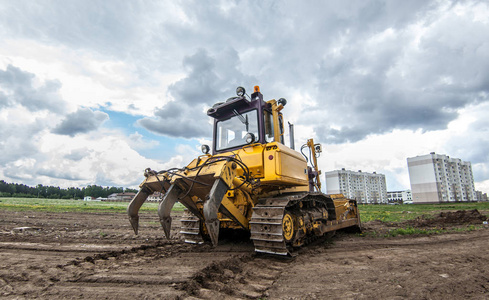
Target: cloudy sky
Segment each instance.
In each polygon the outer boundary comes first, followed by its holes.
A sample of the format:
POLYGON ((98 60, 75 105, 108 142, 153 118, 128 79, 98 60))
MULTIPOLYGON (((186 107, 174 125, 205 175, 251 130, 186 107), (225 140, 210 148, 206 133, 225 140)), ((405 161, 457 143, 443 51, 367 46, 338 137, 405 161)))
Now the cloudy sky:
POLYGON ((34 186, 39 183, 64 187, 89 185, 136 187, 143 178, 143 170, 148 167, 158 170, 172 166, 181 167, 199 154, 200 144, 209 141, 212 131, 211 122, 204 112, 213 104, 233 96, 238 85, 250 89, 259 84, 266 99, 287 98, 288 104, 284 110, 285 118, 296 126, 296 145, 302 145, 310 136, 323 145, 320 167, 324 172, 342 168, 386 174, 388 190, 410 189, 406 158, 434 152, 471 161, 477 190, 489 191, 489 5, 486 1, 179 1, 0 0, 0 179, 34 186))

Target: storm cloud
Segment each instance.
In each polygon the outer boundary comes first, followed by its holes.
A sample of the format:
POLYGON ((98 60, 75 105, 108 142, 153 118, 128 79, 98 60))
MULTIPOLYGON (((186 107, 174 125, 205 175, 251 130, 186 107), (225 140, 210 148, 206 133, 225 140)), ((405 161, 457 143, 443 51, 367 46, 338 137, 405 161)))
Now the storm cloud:
POLYGON ((79 108, 76 112, 69 114, 62 120, 60 124, 55 127, 52 132, 57 134, 73 136, 80 133, 86 133, 95 130, 105 121, 109 118, 107 114, 103 112, 97 111, 93 111, 88 108, 79 108))
POLYGON ((17 105, 22 105, 30 111, 47 110, 58 113, 64 112, 65 104, 59 95, 59 90, 61 86, 60 82, 56 80, 50 80, 40 84, 35 82, 36 78, 34 74, 21 70, 21 69, 9 64, 5 71, 0 69, 0 108, 5 107, 11 107, 17 105))
POLYGON ((344 35, 345 45, 334 59, 322 61, 318 70, 318 89, 326 92, 323 99, 318 101, 318 109, 325 113, 328 120, 315 127, 322 140, 332 143, 356 142, 371 134, 379 134, 397 129, 407 129, 428 131, 446 129, 449 123, 459 117, 458 110, 470 105, 488 101, 489 81, 489 23, 478 20, 471 10, 462 12, 453 5, 435 7, 399 28, 391 27, 387 24, 375 35, 360 39, 356 36, 344 35))
POLYGON ((224 101, 230 97, 235 96, 235 90, 237 86, 243 83, 250 85, 257 80, 252 76, 247 76, 237 69, 240 64, 238 53, 233 49, 229 47, 218 53, 216 58, 210 56, 206 50, 200 49, 194 54, 183 58, 183 68, 189 72, 187 76, 171 85, 168 90, 173 100, 162 107, 155 109, 154 116, 140 119, 138 124, 150 131, 167 136, 189 138, 210 137, 212 133, 212 128, 205 111, 215 103, 224 101))
POLYGON ((489 53, 488 49, 489 31, 487 22, 478 19, 474 12, 480 4, 476 1, 463 6, 456 2, 433 3, 425 1, 412 1, 403 4, 380 1, 339 3, 331 2, 314 5, 300 5, 288 1, 256 4, 245 7, 236 3, 230 4, 226 7, 200 4, 180 7, 185 15, 194 21, 162 26, 169 28, 170 41, 179 36, 179 42, 186 46, 189 41, 199 41, 198 48, 187 45, 196 52, 182 58, 186 77, 170 85, 167 93, 179 104, 170 104, 156 109, 154 118, 144 118, 139 123, 149 130, 170 136, 201 137, 206 122, 195 121, 195 114, 202 113, 204 104, 208 106, 233 94, 232 90, 239 84, 248 87, 259 84, 268 89, 273 97, 287 89, 299 88, 307 93, 316 103, 312 111, 304 109, 305 118, 298 118, 298 125, 310 125, 309 120, 316 120, 314 130, 321 140, 328 143, 356 142, 372 134, 381 134, 397 129, 405 129, 429 131, 443 129, 458 116, 457 110, 472 104, 487 100, 489 53), (181 116, 169 118, 163 116, 185 111, 192 119, 181 116), (216 48, 213 41, 227 41, 224 51, 216 48), (169 124, 179 124, 183 131, 165 129, 169 124), (217 34, 213 28, 231 28, 217 34), (261 21, 245 23, 241 21, 252 19, 261 21))
MULTIPOLYGON (((295 123, 297 143, 310 137, 340 152, 362 145, 376 152, 371 140, 383 141, 384 158, 368 157, 352 163, 367 168, 366 161, 371 162, 379 172, 390 163, 386 153, 396 153, 394 160, 403 161, 388 169, 395 174, 405 167, 405 156, 423 154, 427 151, 442 152, 474 162, 474 174, 489 187, 489 179, 485 114, 489 113, 489 8, 486 1, 331 1, 308 3, 293 1, 214 1, 157 2, 141 1, 68 1, 48 0, 41 3, 22 1, 1 1, 0 10, 0 146, 5 159, 0 161, 0 174, 29 178, 29 168, 38 168, 45 178, 79 181, 79 177, 104 182, 132 182, 136 176, 116 164, 130 161, 149 162, 145 156, 154 153, 153 159, 171 161, 179 154, 177 142, 192 148, 198 140, 212 135, 212 120, 205 114, 208 108, 235 95, 235 87, 242 86, 249 90, 259 84, 266 100, 283 97, 289 101, 284 110, 286 120, 295 123), (127 152, 103 171, 97 158, 114 147, 127 152), (78 167, 66 173, 51 171, 49 165, 54 162, 52 144, 58 145, 59 168, 78 167), (410 152, 398 153, 400 147, 386 138, 402 140, 401 136, 412 138, 410 152), (441 139, 427 146, 425 138, 433 135, 441 139), (71 176, 77 169, 85 171, 83 177, 71 176), (117 178, 112 179, 111 167, 120 170, 117 178), (156 154, 159 147, 164 148, 167 158, 156 154), (14 175, 20 166, 24 172, 14 175)), ((349 160, 357 154, 350 152, 349 160)))

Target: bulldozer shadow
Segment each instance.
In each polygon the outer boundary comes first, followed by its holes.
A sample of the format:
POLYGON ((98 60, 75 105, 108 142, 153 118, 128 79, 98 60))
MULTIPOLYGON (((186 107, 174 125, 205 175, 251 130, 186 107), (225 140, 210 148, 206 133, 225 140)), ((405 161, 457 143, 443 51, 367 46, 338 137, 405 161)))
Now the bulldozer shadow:
MULTIPOLYGON (((242 229, 235 229, 221 228, 219 231, 219 243, 226 244, 232 243, 233 244, 250 244, 251 247, 253 243, 250 238, 250 232, 242 229)), ((210 238, 208 238, 203 240, 207 241, 205 242, 210 242, 210 238)))

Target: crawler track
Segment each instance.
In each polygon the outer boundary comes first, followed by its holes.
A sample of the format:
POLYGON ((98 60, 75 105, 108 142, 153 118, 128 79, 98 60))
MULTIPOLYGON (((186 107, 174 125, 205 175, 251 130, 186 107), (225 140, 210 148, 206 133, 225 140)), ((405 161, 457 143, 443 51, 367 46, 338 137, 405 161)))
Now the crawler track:
POLYGON ((187 210, 186 209, 180 221, 181 223, 180 234, 186 243, 199 244, 203 244, 203 239, 201 234, 200 219, 198 218, 187 210))
MULTIPOLYGON (((327 230, 323 235, 333 234, 335 230, 358 224, 355 219, 343 220, 336 220, 336 215, 334 203, 332 199, 321 193, 302 193, 300 194, 290 195, 274 197, 261 200, 253 209, 253 215, 250 222, 251 238, 255 246, 255 251, 264 253, 282 255, 292 255, 293 249, 284 237, 283 224, 283 218, 286 213, 293 215, 299 211, 308 212, 321 208, 326 213, 324 223, 327 230), (302 210, 302 206, 307 207, 302 210)), ((302 238, 301 244, 307 244, 315 240, 318 236, 310 234, 302 238)), ((297 215, 297 219, 301 216, 297 215)))
POLYGON ((291 197, 283 197, 281 198, 274 198, 269 201, 264 201, 253 208, 253 215, 250 222, 251 238, 254 244, 256 252, 269 253, 271 254, 286 255, 290 254, 283 236, 282 221, 287 206, 291 201, 291 197))

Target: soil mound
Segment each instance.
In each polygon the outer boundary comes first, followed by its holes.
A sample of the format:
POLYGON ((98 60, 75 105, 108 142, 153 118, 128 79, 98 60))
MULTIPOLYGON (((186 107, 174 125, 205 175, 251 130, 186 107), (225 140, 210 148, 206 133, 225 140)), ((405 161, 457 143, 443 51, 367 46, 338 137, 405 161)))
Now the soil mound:
POLYGON ((482 222, 487 220, 487 217, 483 215, 476 209, 472 210, 461 210, 454 212, 442 212, 438 215, 433 218, 427 218, 423 216, 417 218, 406 222, 413 227, 444 227, 447 225, 453 226, 460 225, 474 224, 475 225, 482 224, 482 222))

